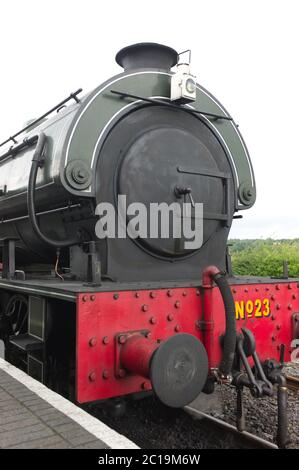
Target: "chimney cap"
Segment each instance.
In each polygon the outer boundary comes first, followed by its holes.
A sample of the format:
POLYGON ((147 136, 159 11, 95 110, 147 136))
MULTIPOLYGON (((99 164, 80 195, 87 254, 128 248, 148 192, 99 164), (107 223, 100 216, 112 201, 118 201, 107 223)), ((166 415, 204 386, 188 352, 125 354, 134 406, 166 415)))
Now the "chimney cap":
POLYGON ((126 71, 131 69, 144 68, 151 68, 169 70, 178 63, 178 55, 177 51, 167 46, 156 43, 144 42, 146 43, 139 43, 128 46, 120 50, 116 55, 115 60, 126 71))

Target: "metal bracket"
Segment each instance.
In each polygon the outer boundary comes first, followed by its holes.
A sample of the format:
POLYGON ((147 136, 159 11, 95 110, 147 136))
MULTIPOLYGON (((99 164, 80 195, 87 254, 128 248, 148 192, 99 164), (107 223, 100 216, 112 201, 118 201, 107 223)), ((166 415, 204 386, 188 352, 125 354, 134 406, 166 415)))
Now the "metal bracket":
POLYGON ((15 241, 19 240, 17 239, 19 238, 5 238, 0 241, 3 243, 2 256, 2 265, 3 263, 2 272, 2 279, 6 279, 10 280, 15 278, 16 269, 15 268, 15 241))

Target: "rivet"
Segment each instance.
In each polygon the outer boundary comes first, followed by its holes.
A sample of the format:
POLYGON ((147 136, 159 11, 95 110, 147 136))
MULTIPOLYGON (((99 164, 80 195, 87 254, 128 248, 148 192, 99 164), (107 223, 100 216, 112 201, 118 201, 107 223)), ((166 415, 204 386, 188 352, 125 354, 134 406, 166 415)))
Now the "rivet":
POLYGON ((148 311, 148 305, 144 305, 146 304, 142 305, 141 310, 144 312, 148 311))
POLYGON ((177 307, 177 309, 180 308, 180 301, 177 300, 174 305, 176 309, 177 307))
POLYGON ((85 302, 87 301, 87 297, 85 294, 82 298, 82 301, 85 302))
POLYGON ((268 287, 266 287, 265 290, 268 291, 271 289, 268 287))
POLYGON ((168 321, 172 321, 174 317, 172 314, 168 314, 167 319, 168 321))
POLYGON ((291 290, 292 289, 292 285, 290 284, 288 284, 288 289, 291 290))
POLYGON ((280 310, 281 306, 280 308, 280 304, 276 304, 276 309, 279 310, 280 310))
POLYGON ((156 292, 152 292, 154 291, 150 292, 150 297, 152 298, 156 298, 156 292))
POLYGON ((255 291, 258 292, 259 290, 258 286, 257 288, 256 286, 255 291))
POLYGON ((120 337, 119 335, 118 342, 120 344, 125 344, 126 340, 126 339, 125 335, 121 335, 120 337))
POLYGON ((276 315, 272 314, 271 319, 274 320, 276 319, 276 315))
POLYGON ((151 332, 147 332, 145 335, 146 338, 151 338, 152 334, 151 336, 151 332))
POLYGON ((245 288, 244 291, 246 293, 248 293, 248 288, 245 288))
POLYGON ((135 292, 134 296, 135 294, 135 298, 139 298, 140 297, 140 293, 139 292, 135 292))
POLYGON ((275 300, 275 297, 272 293, 271 298, 271 300, 275 300))
POLYGON ((95 337, 91 337, 93 338, 90 338, 89 342, 89 346, 92 347, 94 347, 97 343, 97 338, 95 337))
POLYGON ((173 294, 171 290, 168 290, 167 292, 167 296, 170 297, 172 297, 173 294))
POLYGON ((180 330, 180 326, 178 325, 176 325, 174 329, 176 331, 174 332, 179 332, 180 330))
POLYGON ((186 297, 187 296, 187 292, 185 291, 183 291, 182 294, 183 297, 186 297))
POLYGON ((113 299, 116 300, 119 298, 119 294, 117 293, 116 292, 113 296, 113 299))
POLYGON ((106 345, 109 343, 109 339, 108 336, 104 336, 102 340, 103 344, 106 345))
POLYGON ((295 294, 293 294, 292 297, 292 299, 295 299, 293 300, 297 299, 297 295, 295 294))
POLYGON ((272 338, 271 338, 273 342, 276 341, 276 336, 274 335, 272 335, 272 338))
POLYGON ((276 329, 279 330, 281 329, 281 325, 277 324, 279 325, 276 325, 276 329))
POLYGON ((123 378, 126 376, 126 371, 123 369, 119 369, 117 375, 118 373, 118 377, 123 378))
POLYGON ((95 295, 91 295, 90 298, 91 301, 95 301, 95 295))
POLYGON ((150 390, 150 388, 151 388, 149 383, 147 382, 143 382, 141 385, 141 389, 146 390, 150 390))
POLYGON ((103 379, 108 379, 109 377, 109 371, 108 370, 104 370, 102 374, 103 379))
POLYGON ((289 304, 288 306, 288 310, 292 310, 292 304, 289 304))
POLYGON ((232 291, 234 292, 232 293, 237 293, 237 289, 234 288, 232 291))
POLYGON ((89 381, 94 382, 96 379, 96 374, 95 372, 91 372, 88 377, 89 379, 89 381))
POLYGON ((278 285, 275 286, 276 290, 280 290, 280 286, 278 285))
POLYGON ((157 321, 155 317, 154 316, 150 318, 150 323, 152 324, 156 324, 157 321))
POLYGON ((196 291, 196 295, 199 296, 200 294, 200 290, 198 288, 196 291))

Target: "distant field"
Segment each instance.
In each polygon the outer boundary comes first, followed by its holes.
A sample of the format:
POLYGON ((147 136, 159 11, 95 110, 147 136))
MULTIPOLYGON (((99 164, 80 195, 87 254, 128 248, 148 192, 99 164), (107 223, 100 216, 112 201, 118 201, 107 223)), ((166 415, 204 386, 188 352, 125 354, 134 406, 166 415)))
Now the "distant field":
POLYGON ((299 239, 295 239, 289 240, 285 239, 279 240, 268 239, 264 240, 256 239, 257 240, 249 239, 231 239, 229 242, 229 247, 232 258, 233 270, 235 274, 244 275, 269 276, 281 276, 283 262, 285 259, 288 263, 290 277, 299 277, 299 239))

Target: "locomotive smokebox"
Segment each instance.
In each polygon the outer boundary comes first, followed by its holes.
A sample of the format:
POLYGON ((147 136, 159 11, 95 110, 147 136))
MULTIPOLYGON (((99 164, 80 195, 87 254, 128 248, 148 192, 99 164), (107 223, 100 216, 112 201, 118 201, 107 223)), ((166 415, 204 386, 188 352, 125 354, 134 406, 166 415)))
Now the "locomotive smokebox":
POLYGON ((138 43, 121 49, 117 54, 115 58, 116 62, 126 71, 140 69, 158 69, 168 71, 177 64, 178 58, 178 52, 167 46, 154 43, 138 43))
POLYGON ((146 338, 142 335, 137 333, 129 336, 121 349, 120 358, 123 367, 134 374, 140 375, 151 380, 153 390, 162 403, 171 407, 182 407, 190 403, 197 397, 204 387, 207 378, 208 370, 208 360, 205 348, 201 342, 195 336, 183 333, 179 334, 159 343, 146 338))

